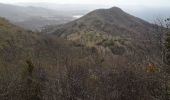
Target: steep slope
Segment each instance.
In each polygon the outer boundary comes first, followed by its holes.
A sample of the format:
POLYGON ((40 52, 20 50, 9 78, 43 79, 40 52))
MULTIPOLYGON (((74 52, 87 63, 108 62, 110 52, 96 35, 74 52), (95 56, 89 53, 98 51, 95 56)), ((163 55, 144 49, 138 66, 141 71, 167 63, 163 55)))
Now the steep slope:
POLYGON ((106 51, 110 51, 115 55, 133 55, 134 52, 138 52, 139 55, 142 56, 147 53, 147 55, 157 55, 159 51, 158 48, 156 40, 155 30, 155 26, 143 20, 128 14, 119 8, 115 7, 108 9, 100 9, 93 11, 90 13, 84 16, 79 19, 66 24, 51 28, 49 28, 50 30, 47 27, 46 33, 66 38, 69 40, 73 41, 81 45, 86 45, 84 46, 91 47, 102 48, 106 51), (155 51, 151 49, 155 48, 155 51))
POLYGON ((143 33, 150 32, 152 31, 153 25, 148 23, 148 22, 142 20, 126 13, 119 8, 115 7, 108 9, 100 9, 93 11, 90 13, 77 20, 64 25, 62 25, 57 28, 51 33, 64 36, 78 32, 85 31, 97 31, 101 33, 106 33, 106 34, 122 36, 127 36, 131 34, 134 35, 134 33, 137 37, 137 35, 141 36, 143 33))
POLYGON ((54 52, 60 49, 64 49, 61 53, 66 51, 68 50, 72 51, 73 48, 75 51, 84 49, 80 47, 75 47, 73 46, 74 44, 65 40, 56 37, 52 37, 41 33, 37 33, 25 30, 17 26, 10 23, 6 19, 0 18, 0 57, 0 61, 5 62, 8 64, 17 63, 24 61, 23 62, 27 59, 39 59, 46 60, 45 64, 46 63, 53 62, 48 59, 53 59, 53 56, 55 59, 54 52), (53 54, 52 52, 53 50, 53 54))
MULTIPOLYGON (((23 29, 10 23, 7 20, 0 18, 0 96, 1 100, 17 99, 18 100, 31 100, 37 98, 35 95, 38 93, 37 90, 38 87, 34 87, 36 83, 37 85, 38 83, 40 87, 42 83, 43 85, 42 79, 43 77, 44 82, 48 84, 55 83, 55 79, 59 79, 59 76, 65 76, 62 78, 66 79, 65 74, 62 73, 67 73, 66 68, 73 69, 73 65, 75 70, 79 73, 80 72, 76 69, 80 67, 84 68, 88 67, 90 62, 90 58, 86 55, 93 55, 87 49, 80 47, 75 47, 72 43, 65 41, 67 40, 60 39, 56 37, 52 37, 38 33, 36 33, 29 31, 23 29), (28 89, 27 87, 26 83, 29 83, 28 89), (28 81, 31 77, 32 82, 28 81), (80 66, 78 67, 76 68, 75 66, 80 66), (29 67, 32 66, 31 68, 29 67)), ((44 87, 47 88, 43 94, 44 95, 41 100, 45 97, 46 94, 51 95, 48 90, 53 91, 51 85, 47 86, 44 87)), ((51 96, 46 96, 46 98, 50 99, 54 100, 54 98, 52 99, 51 96)), ((57 93, 58 89, 55 93, 57 93)), ((67 82, 63 82, 66 83, 67 85, 67 82)), ((80 75, 75 75, 78 76, 80 75)), ((40 90, 43 91, 45 90, 40 90)), ((68 99, 63 99, 66 100, 68 99)))

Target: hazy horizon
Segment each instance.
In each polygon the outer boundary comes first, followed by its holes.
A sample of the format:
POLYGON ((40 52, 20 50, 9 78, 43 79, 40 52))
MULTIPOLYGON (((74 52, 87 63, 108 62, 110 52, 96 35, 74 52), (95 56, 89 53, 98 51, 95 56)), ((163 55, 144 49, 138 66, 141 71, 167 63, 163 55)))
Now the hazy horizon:
POLYGON ((115 6, 139 6, 154 7, 169 7, 170 1, 170 0, 149 0, 149 3, 148 0, 11 0, 13 1, 9 0, 0 0, 0 3, 14 4, 21 3, 48 3, 63 4, 87 4, 100 5, 115 6))
POLYGON ((71 15, 75 18, 77 18, 77 16, 82 16, 93 10, 97 9, 106 8, 110 8, 115 6, 120 8, 126 12, 150 22, 155 22, 153 21, 157 18, 166 18, 170 16, 170 13, 167 11, 170 11, 170 6, 169 8, 170 1, 168 0, 150 0, 148 3, 148 0, 108 0, 61 0, 21 0, 0 0, 0 3, 7 4, 9 4, 23 6, 43 7, 44 8, 51 9, 59 11, 62 11, 62 13, 71 13, 71 15))

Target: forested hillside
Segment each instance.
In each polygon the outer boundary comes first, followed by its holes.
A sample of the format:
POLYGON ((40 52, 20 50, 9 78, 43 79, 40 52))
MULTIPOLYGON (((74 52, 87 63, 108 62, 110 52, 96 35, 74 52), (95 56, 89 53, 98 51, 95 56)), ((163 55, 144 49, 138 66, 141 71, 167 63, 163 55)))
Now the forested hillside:
MULTIPOLYGON (((127 25, 123 23, 123 24, 114 23, 116 15, 113 17, 106 18, 105 23, 108 19, 112 20, 106 23, 109 29, 106 31, 101 28, 99 23, 97 27, 93 25, 103 20, 103 14, 100 21, 100 16, 95 16, 89 14, 86 16, 81 18, 75 22, 68 23, 63 26, 56 27, 56 30, 44 31, 47 33, 37 33, 25 30, 8 22, 7 20, 0 18, 0 99, 3 100, 164 100, 166 94, 168 94, 164 87, 165 81, 165 75, 162 61, 161 52, 156 41, 156 37, 150 41, 145 41, 150 39, 144 36, 142 31, 137 32, 138 29, 145 30, 143 29, 149 30, 149 34, 153 34, 150 26, 152 25, 137 18, 133 19, 130 15, 126 14, 125 18, 130 18, 131 20, 127 25), (95 17, 99 21, 82 25, 81 21, 83 18, 85 21, 88 15, 95 17), (142 25, 134 29, 134 27, 130 28, 129 23, 132 21, 136 22, 135 25, 142 25), (119 29, 123 25, 124 32, 121 36, 122 29, 118 30, 114 29, 116 25, 119 29), (126 38, 124 37, 132 32, 132 36, 126 38), (140 42, 138 36, 142 37, 140 42), (135 39, 134 35, 136 36, 137 33, 137 39, 135 39), (91 31, 87 28, 90 27, 91 31), (109 31, 110 29, 110 33, 106 33, 109 31), (107 23, 112 22, 111 24, 107 23), (81 25, 77 25, 77 23, 81 25)), ((100 12, 108 14, 112 12, 124 12, 117 8, 110 8, 112 9, 106 10, 93 11, 98 15, 100 12)))
POLYGON ((76 20, 62 25, 50 27, 44 30, 45 33, 54 35, 55 36, 61 37, 74 42, 77 44, 85 46, 91 48, 96 48, 100 53, 101 49, 104 55, 111 55, 115 57, 119 56, 129 60, 130 58, 134 58, 131 60, 137 60, 134 62, 143 63, 154 63, 154 64, 161 59, 161 55, 160 42, 159 37, 161 33, 157 31, 163 29, 163 28, 153 24, 151 24, 143 20, 129 14, 117 7, 113 7, 109 9, 98 9, 76 20))

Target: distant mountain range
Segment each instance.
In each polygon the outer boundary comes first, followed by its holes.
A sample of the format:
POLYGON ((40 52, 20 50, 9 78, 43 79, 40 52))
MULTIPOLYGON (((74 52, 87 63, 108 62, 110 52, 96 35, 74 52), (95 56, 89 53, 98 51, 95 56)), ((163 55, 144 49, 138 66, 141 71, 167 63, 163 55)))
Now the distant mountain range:
POLYGON ((30 6, 29 7, 19 6, 4 4, 0 4, 0 17, 3 17, 9 20, 17 25, 18 25, 27 29, 36 30, 40 30, 43 26, 48 25, 55 25, 65 23, 75 19, 73 16, 66 15, 62 14, 61 13, 57 11, 44 8, 40 7, 36 7, 30 6))
POLYGON ((170 7, 166 6, 160 6, 162 5, 156 6, 144 6, 140 5, 142 6, 137 5, 139 6, 131 5, 108 5, 102 4, 104 5, 90 4, 64 4, 48 3, 18 3, 17 5, 27 6, 31 6, 40 7, 51 9, 62 11, 62 13, 76 15, 84 15, 96 9, 103 8, 108 8, 113 6, 117 6, 124 10, 125 11, 130 14, 138 17, 147 21, 154 23, 155 20, 159 18, 166 18, 170 16, 169 10, 170 12, 170 7))
MULTIPOLYGON (((14 5, 6 4, 0 4, 0 17, 3 17, 11 21, 11 22, 24 28, 27 29, 35 31, 36 30, 40 31, 44 26, 53 25, 57 25, 66 23, 74 20, 84 15, 85 15, 91 11, 98 8, 108 8, 108 6, 104 5, 85 5, 79 4, 81 5, 75 4, 61 4, 43 3, 21 3, 17 4, 12 4, 14 5)), ((158 18, 166 18, 170 16, 170 13, 168 13, 169 9, 170 8, 151 8, 143 7, 142 9, 137 7, 122 7, 125 11, 140 18, 144 19, 147 21, 154 23, 154 21, 158 18)))

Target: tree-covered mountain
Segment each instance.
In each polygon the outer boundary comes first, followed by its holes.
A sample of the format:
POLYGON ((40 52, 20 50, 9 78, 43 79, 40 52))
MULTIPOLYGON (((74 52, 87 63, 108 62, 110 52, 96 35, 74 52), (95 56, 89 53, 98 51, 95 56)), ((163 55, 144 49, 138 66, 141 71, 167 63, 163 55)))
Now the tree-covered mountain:
POLYGON ((106 9, 98 9, 89 13, 81 18, 63 25, 56 26, 50 27, 43 31, 46 32, 44 33, 55 35, 53 36, 63 37, 67 39, 77 43, 81 45, 84 45, 88 47, 97 47, 107 48, 104 50, 111 50, 111 52, 115 55, 133 55, 134 52, 139 52, 137 53, 142 55, 146 53, 148 54, 146 55, 158 56, 159 54, 157 35, 156 29, 160 27, 157 26, 149 23, 143 20, 133 16, 116 7, 112 7, 114 8, 106 9))
POLYGON ((60 34, 64 36, 65 35, 74 34, 72 33, 77 32, 83 30, 89 30, 100 31, 107 34, 116 35, 126 35, 126 36, 130 35, 129 33, 138 35, 144 33, 153 31, 153 25, 143 20, 128 14, 119 8, 115 7, 108 9, 99 9, 91 12, 79 19, 75 21, 71 22, 67 24, 62 25, 53 29, 51 33, 53 33, 57 35, 61 35, 60 34), (64 31, 62 31, 63 28, 64 31), (61 33, 60 31, 61 30, 61 33))
POLYGON ((25 30, 17 26, 2 18, 0 18, 0 70, 0 96, 1 100, 162 100, 164 97, 164 75, 162 71, 162 65, 160 62, 160 51, 157 44, 155 36, 153 34, 152 25, 142 20, 132 16, 122 11, 121 9, 114 7, 115 8, 108 9, 96 10, 77 20, 64 25, 52 28, 45 30, 46 33, 50 33, 52 34, 37 33, 25 30), (148 35, 144 33, 148 31, 148 35))

